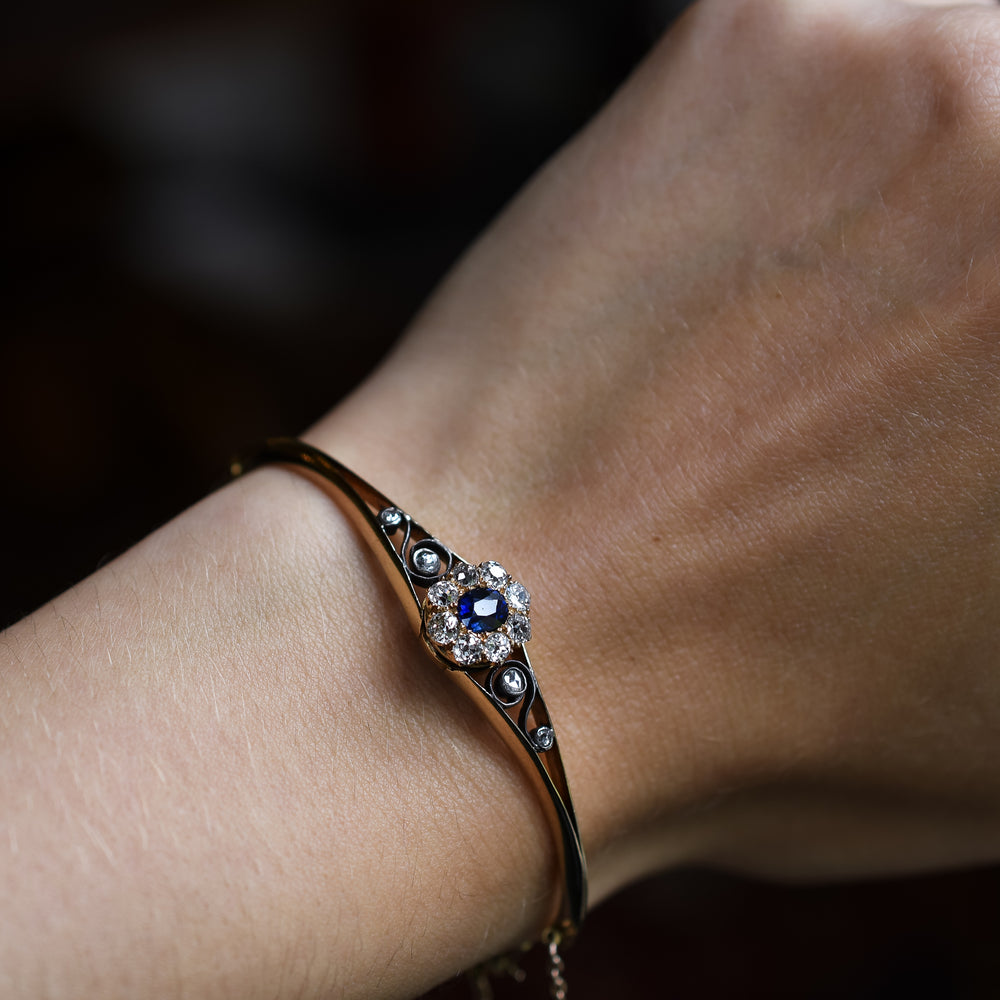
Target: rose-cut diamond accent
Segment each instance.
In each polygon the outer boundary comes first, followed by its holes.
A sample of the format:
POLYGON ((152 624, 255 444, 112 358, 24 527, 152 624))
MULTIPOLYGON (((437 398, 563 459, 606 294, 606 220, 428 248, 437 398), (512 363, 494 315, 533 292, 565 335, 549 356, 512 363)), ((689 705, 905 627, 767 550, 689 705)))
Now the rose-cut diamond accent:
POLYGON ((458 636, 458 620, 456 615, 450 612, 440 612, 431 616, 427 623, 427 634, 434 642, 440 645, 446 645, 452 643, 458 636))
POLYGON ((531 637, 531 628, 530 621, 526 615, 522 614, 513 614, 508 617, 506 627, 506 631, 513 643, 523 643, 529 641, 531 637))
POLYGON ((428 600, 433 604, 439 607, 448 607, 454 604, 459 596, 460 590, 456 583, 450 580, 446 579, 437 582, 430 587, 427 594, 428 600))
POLYGON ((530 595, 526 588, 518 581, 513 580, 506 586, 505 595, 508 606, 511 611, 520 612, 527 612, 530 607, 530 595))
POLYGON ((499 632, 495 632, 488 635, 482 643, 482 646, 487 659, 493 663, 501 663, 510 655, 511 649, 511 643, 508 637, 499 632))
POLYGON ((452 653, 455 659, 459 664, 467 666, 481 662, 484 655, 481 641, 475 634, 464 632, 459 635, 452 647, 452 653))
POLYGON ((493 561, 487 561, 480 564, 478 568, 481 581, 484 585, 495 588, 503 587, 507 582, 509 578, 508 574, 504 568, 500 563, 493 561))
POLYGON ((535 729, 531 734, 532 741, 537 749, 542 751, 549 750, 554 744, 554 732, 551 727, 542 725, 535 729))
POLYGON ((403 512, 394 507, 386 507, 381 510, 379 514, 379 520, 383 527, 390 528, 396 528, 401 524, 404 518, 403 512))
POLYGON ((527 687, 527 683, 523 672, 517 667, 508 667, 502 674, 499 681, 500 687, 505 694, 512 697, 519 697, 525 693, 527 687))
POLYGON ((415 568, 422 574, 426 576, 432 576, 440 572, 441 568, 441 561, 440 557, 433 549, 426 547, 418 547, 412 554, 412 562, 415 568))

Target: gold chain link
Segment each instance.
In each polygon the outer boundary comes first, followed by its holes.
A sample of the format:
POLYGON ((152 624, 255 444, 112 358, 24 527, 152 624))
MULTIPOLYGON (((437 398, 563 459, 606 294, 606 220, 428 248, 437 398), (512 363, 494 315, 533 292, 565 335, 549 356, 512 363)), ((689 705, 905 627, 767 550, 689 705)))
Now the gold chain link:
POLYGON ((494 1000, 495 995, 492 984, 492 977, 506 976, 518 983, 523 983, 526 978, 526 973, 512 956, 499 956, 478 965, 467 973, 468 978, 476 1000, 494 1000))
POLYGON ((559 945, 561 941, 561 935, 553 930, 547 937, 546 941, 548 956, 548 974, 550 981, 549 989, 551 1000, 566 1000, 568 989, 565 973, 565 963, 559 951, 559 945))
MULTIPOLYGON (((492 985, 492 977, 505 975, 522 984, 525 980, 527 975, 512 956, 503 956, 480 964, 468 972, 468 979, 476 1000, 494 1000, 495 996, 492 985)), ((548 988, 550 1000, 567 1000, 568 986, 565 976, 565 962, 558 948, 564 939, 558 930, 550 930, 542 940, 546 949, 548 988)))

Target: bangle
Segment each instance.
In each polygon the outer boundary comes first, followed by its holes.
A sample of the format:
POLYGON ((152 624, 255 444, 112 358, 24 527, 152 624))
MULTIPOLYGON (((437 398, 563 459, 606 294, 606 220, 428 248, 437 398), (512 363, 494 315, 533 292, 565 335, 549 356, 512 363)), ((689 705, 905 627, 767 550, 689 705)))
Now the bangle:
POLYGON ((408 514, 348 468, 306 443, 290 438, 270 438, 248 457, 232 462, 231 472, 236 476, 266 463, 286 463, 305 468, 333 487, 333 495, 365 537, 389 575, 413 625, 435 660, 465 689, 517 755, 539 793, 555 833, 555 841, 563 877, 541 936, 549 951, 553 996, 566 995, 558 946, 574 936, 586 911, 587 881, 585 858, 556 735, 524 646, 531 639, 530 594, 498 561, 467 562, 429 533, 408 514))

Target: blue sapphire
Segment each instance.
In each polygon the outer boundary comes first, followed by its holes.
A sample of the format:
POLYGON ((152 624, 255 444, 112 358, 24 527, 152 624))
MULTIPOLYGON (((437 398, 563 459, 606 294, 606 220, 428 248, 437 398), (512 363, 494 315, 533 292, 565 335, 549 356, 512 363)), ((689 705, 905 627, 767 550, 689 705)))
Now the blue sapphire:
POLYGON ((473 633, 492 632, 498 630, 507 619, 509 613, 507 603, 499 591, 486 588, 477 588, 464 593, 457 603, 457 614, 461 623, 473 633))

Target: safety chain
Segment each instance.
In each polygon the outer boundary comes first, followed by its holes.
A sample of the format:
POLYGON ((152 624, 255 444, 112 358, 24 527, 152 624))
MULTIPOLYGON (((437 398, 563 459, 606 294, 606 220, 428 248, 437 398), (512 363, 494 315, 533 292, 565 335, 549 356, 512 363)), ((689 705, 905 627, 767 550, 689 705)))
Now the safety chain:
POLYGON ((525 972, 511 956, 502 956, 480 964, 469 971, 468 975, 476 1000, 494 1000, 495 995, 490 977, 508 976, 518 983, 523 983, 527 977, 525 972))
POLYGON ((550 980, 549 993, 551 1000, 566 1000, 568 989, 565 973, 565 964, 559 949, 562 938, 558 931, 551 931, 546 937, 545 941, 548 955, 548 975, 550 980))
MULTIPOLYGON (((495 995, 490 977, 507 976, 522 984, 526 979, 526 973, 511 956, 503 956, 478 965, 467 974, 476 1000, 494 1000, 495 995)), ((567 1000, 568 986, 565 976, 565 963, 559 949, 564 939, 560 932, 554 929, 547 932, 542 941, 546 949, 547 966, 546 973, 549 981, 548 994, 551 1000, 567 1000)))

